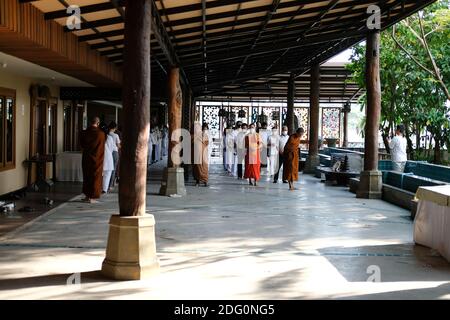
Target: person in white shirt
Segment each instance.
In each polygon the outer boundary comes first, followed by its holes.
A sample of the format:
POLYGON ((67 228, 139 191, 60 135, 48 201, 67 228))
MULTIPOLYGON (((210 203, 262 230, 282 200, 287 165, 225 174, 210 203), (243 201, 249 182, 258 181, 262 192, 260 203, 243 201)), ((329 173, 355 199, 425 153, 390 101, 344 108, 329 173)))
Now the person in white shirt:
POLYGON ((266 168, 268 163, 267 158, 267 149, 268 139, 271 135, 271 131, 267 128, 267 123, 263 122, 261 125, 261 129, 259 130, 259 134, 261 138, 261 140, 263 144, 261 152, 261 166, 262 168, 266 168))
POLYGON ((158 160, 156 157, 156 152, 157 138, 157 133, 156 128, 152 130, 151 129, 151 133, 150 137, 152 146, 152 154, 150 155, 151 159, 151 163, 154 163, 158 161, 158 160))
POLYGON ((393 166, 393 171, 404 172, 405 165, 407 161, 407 140, 404 136, 404 125, 398 125, 396 129, 396 134, 393 139, 389 141, 389 148, 391 149, 391 153, 393 166))
POLYGON ((168 152, 168 129, 166 125, 164 125, 162 129, 162 143, 161 141, 162 149, 162 155, 163 157, 167 156, 168 152))
POLYGON ((161 160, 161 133, 158 126, 155 127, 154 135, 156 136, 154 136, 155 142, 154 140, 155 148, 155 161, 157 162, 161 160))
POLYGON ((233 176, 234 172, 235 154, 234 139, 235 135, 234 131, 231 126, 228 126, 226 132, 225 142, 226 148, 226 169, 229 175, 233 176))
POLYGON ((247 124, 243 123, 245 124, 239 124, 238 127, 238 132, 236 136, 235 137, 235 142, 237 158, 236 162, 237 164, 237 177, 239 180, 243 179, 244 172, 243 171, 246 152, 245 145, 245 136, 247 133, 247 124))
POLYGON ((275 175, 278 171, 279 165, 279 143, 280 137, 277 125, 272 128, 272 133, 268 138, 267 149, 268 147, 268 170, 269 174, 271 177, 275 177, 275 175))
POLYGON ((113 138, 109 133, 106 137, 104 153, 103 172, 102 194, 103 193, 107 193, 109 190, 112 172, 114 171, 113 151, 115 143, 113 138))
MULTIPOLYGON (((274 179, 273 183, 278 183, 279 175, 281 167, 283 166, 284 158, 283 156, 284 148, 289 138, 288 130, 288 126, 283 126, 282 129, 282 133, 279 139, 279 146, 278 150, 279 154, 279 164, 278 169, 274 177, 274 179)), ((283 183, 287 183, 287 181, 283 181, 283 183)))
POLYGON ((117 125, 113 120, 109 125, 109 134, 113 139, 114 142, 113 147, 113 151, 112 153, 114 165, 114 169, 111 175, 111 179, 110 181, 109 188, 114 187, 116 179, 118 176, 119 153, 119 151, 121 147, 121 141, 118 134, 116 134, 117 126, 117 125))
POLYGON ((150 165, 154 162, 152 160, 153 148, 153 141, 152 137, 153 133, 153 131, 150 127, 149 133, 148 144, 148 155, 147 164, 150 165))

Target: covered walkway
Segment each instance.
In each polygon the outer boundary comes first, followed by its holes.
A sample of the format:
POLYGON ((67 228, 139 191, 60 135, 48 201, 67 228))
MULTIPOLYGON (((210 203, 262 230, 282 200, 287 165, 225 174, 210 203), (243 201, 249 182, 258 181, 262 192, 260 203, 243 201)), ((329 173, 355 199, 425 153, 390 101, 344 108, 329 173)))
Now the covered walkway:
POLYGON ((186 183, 187 197, 179 198, 158 196, 163 162, 151 167, 147 195, 147 210, 155 216, 157 250, 161 265, 159 274, 148 280, 122 282, 105 279, 99 272, 104 257, 110 216, 118 212, 117 193, 109 194, 98 204, 92 205, 79 202, 80 195, 0 240, 0 299, 253 299, 331 298, 354 299, 429 299, 450 298, 450 265, 431 249, 413 245, 412 224, 407 211, 379 200, 356 199, 346 188, 326 186, 311 176, 301 176, 300 191, 288 192, 286 185, 263 182, 256 188, 234 178, 221 175, 220 166, 212 169, 210 188, 198 188, 186 183), (377 279, 377 268, 380 272, 380 283, 367 282, 368 278, 377 279), (81 284, 67 285, 67 281, 75 283, 79 273, 81 284))

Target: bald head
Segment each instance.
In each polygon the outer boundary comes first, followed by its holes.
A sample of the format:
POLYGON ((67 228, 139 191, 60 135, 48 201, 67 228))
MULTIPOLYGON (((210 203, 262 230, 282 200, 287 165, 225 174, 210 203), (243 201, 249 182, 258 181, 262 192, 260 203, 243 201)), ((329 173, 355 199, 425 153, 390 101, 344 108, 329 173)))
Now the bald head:
POLYGON ((99 127, 98 126, 100 122, 100 121, 99 117, 93 117, 91 120, 91 126, 95 126, 99 127))

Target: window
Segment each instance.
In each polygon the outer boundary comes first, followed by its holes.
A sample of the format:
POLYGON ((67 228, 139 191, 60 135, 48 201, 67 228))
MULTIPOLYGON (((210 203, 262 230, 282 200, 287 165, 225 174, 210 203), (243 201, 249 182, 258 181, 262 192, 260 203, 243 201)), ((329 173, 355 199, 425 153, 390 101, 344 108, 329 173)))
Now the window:
POLYGON ((0 88, 0 170, 14 169, 15 165, 15 91, 7 89, 0 88))

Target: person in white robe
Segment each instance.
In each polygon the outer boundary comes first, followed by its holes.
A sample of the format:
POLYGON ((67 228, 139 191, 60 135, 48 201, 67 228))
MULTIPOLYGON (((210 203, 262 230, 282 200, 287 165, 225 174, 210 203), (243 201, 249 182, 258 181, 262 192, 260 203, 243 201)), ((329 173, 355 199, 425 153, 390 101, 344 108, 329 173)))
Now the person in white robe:
POLYGON ((268 137, 268 141, 267 145, 268 151, 268 172, 271 177, 274 177, 277 172, 278 172, 279 164, 279 145, 280 137, 279 133, 278 128, 276 125, 272 130, 272 134, 268 137))
POLYGON ((115 170, 114 166, 113 153, 115 142, 112 136, 108 134, 106 137, 104 155, 103 170, 103 174, 102 193, 106 193, 109 191, 111 176, 114 170, 115 170))
POLYGON ((233 175, 234 166, 235 160, 235 156, 234 135, 234 131, 231 127, 231 126, 227 128, 225 140, 226 146, 226 168, 229 175, 233 175))
POLYGON ((271 135, 271 131, 267 128, 267 123, 264 122, 260 125, 262 126, 260 130, 259 129, 259 134, 261 138, 263 145, 261 152, 261 168, 266 168, 268 163, 267 150, 268 139, 271 135))

